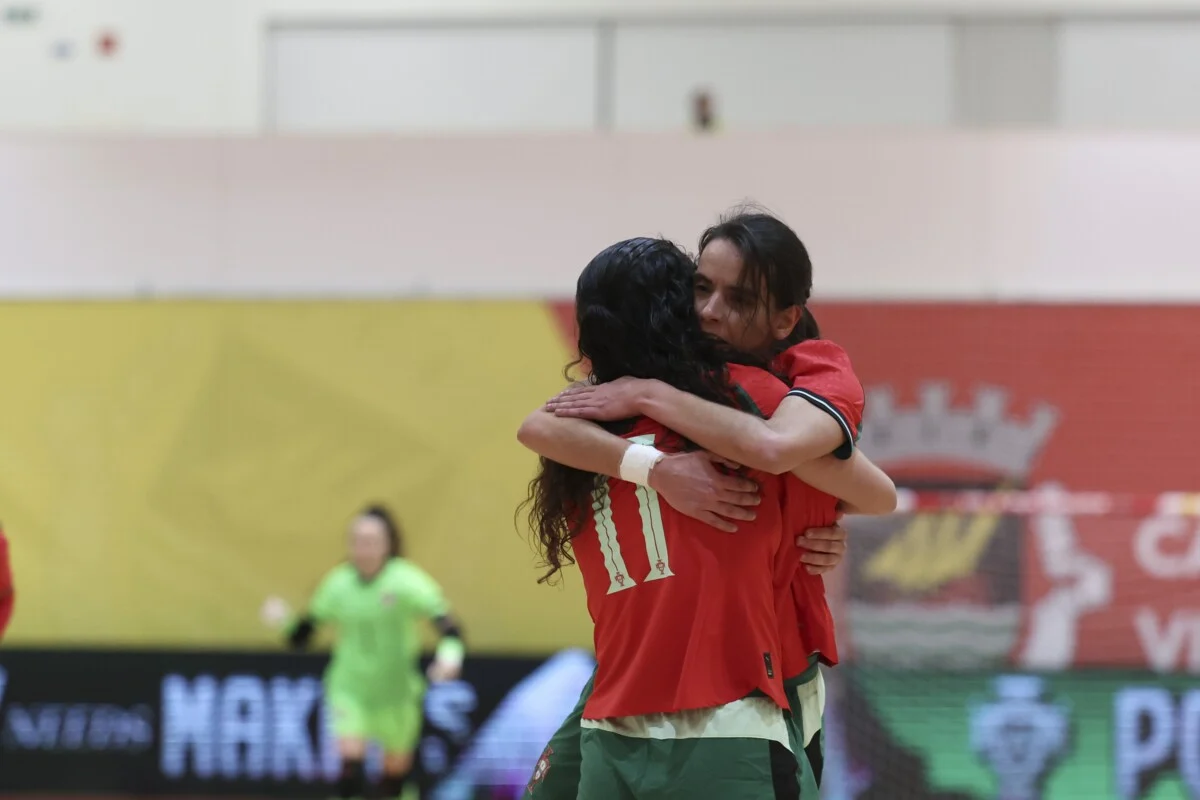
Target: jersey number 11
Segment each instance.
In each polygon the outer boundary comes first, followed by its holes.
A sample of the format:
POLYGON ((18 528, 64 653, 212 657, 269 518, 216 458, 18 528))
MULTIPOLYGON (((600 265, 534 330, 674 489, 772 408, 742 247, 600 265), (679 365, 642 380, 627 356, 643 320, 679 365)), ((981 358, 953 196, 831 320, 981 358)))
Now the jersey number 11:
MULTIPOLYGON (((620 547, 612 511, 611 496, 605 485, 594 492, 592 508, 601 551, 610 580, 608 595, 636 586, 637 582, 629 575, 620 547)), ((642 583, 669 578, 675 574, 671 571, 658 493, 649 487, 637 486, 636 493, 647 557, 650 565, 649 571, 642 583)), ((631 437, 632 443, 654 445, 654 435, 631 437)))

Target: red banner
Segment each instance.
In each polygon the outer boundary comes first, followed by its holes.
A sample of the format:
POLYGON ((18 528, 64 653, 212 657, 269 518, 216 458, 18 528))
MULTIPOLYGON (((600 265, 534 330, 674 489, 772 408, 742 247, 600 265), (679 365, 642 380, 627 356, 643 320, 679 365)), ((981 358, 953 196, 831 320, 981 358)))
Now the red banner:
MULTIPOLYGON (((1075 491, 1148 492, 1200 489, 1199 377, 1192 365, 1200 363, 1200 307, 1000 305, 835 304, 816 310, 824 332, 847 347, 869 393, 863 447, 905 484, 954 488, 1035 487, 1053 483, 1075 491)), ((861 617, 881 631, 899 608, 910 627, 929 613, 926 644, 935 652, 971 650, 981 659, 1009 644, 1009 659, 1031 668, 1059 669, 1074 666, 1129 666, 1200 672, 1200 533, 1195 519, 1168 517, 1021 515, 990 535, 1020 538, 1020 574, 1010 576, 1004 549, 993 539, 984 547, 969 537, 980 534, 979 515, 942 515, 939 538, 921 538, 910 517, 891 525, 886 558, 872 552, 870 539, 853 549, 849 623, 861 617), (893 576, 909 574, 891 564, 898 549, 909 559, 927 558, 926 585, 901 587, 893 576), (1020 585, 1020 629, 1013 630, 1008 591, 1020 585), (949 565, 943 576, 933 573, 939 564, 949 565)), ((863 634, 845 629, 863 654, 863 634)))
MULTIPOLYGON (((847 348, 867 389, 890 386, 900 404, 914 404, 922 386, 940 382, 950 388, 952 406, 976 403, 981 388, 994 387, 1003 391, 1004 415, 1020 418, 1041 403, 1056 410, 1056 423, 1022 476, 1029 485, 1055 480, 1071 489, 1152 492, 1174 489, 1200 490, 1200 370, 1200 306, 1005 305, 995 304, 820 304, 815 311, 824 333, 847 348)), ((877 421, 868 403, 866 427, 877 421)))
POLYGON ((1166 671, 1200 672, 1200 522, 1185 517, 1148 517, 1143 519, 1067 517, 1044 515, 1031 517, 1025 554, 1026 627, 1017 661, 1031 669, 1062 669, 1074 666, 1126 666, 1166 671))
MULTIPOLYGON (((828 303, 814 307, 824 335, 845 346, 868 393, 862 448, 905 486, 941 491, 1013 489, 1057 485, 1071 491, 1138 493, 1200 490, 1200 327, 1200 306, 880 303, 828 303)), ((925 512, 879 520, 855 521, 846 578, 845 611, 840 617, 839 636, 854 657, 921 664, 1022 662, 1029 666, 1117 665, 1200 670, 1200 531, 1194 518, 925 512)), ((557 312, 568 328, 571 314, 560 306, 557 312)))

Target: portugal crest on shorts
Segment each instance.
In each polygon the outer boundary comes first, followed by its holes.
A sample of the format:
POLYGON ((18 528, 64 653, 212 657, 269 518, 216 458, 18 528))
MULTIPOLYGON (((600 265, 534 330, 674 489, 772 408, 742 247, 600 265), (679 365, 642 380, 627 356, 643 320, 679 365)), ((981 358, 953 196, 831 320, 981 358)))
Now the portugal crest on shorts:
MULTIPOLYGON (((1007 663, 1020 635, 1022 604, 1022 552, 1026 517, 988 512, 923 511, 886 517, 854 519, 851 536, 854 546, 847 612, 854 651, 860 661, 906 667, 988 668, 1007 663)), ((1023 490, 1037 458, 1057 425, 1057 410, 1040 403, 1010 412, 1008 392, 996 387, 977 387, 970 398, 957 399, 947 383, 921 385, 915 403, 901 403, 888 386, 867 391, 866 420, 861 446, 865 454, 891 474, 898 485, 918 491, 1023 490)))
POLYGON ((527 793, 532 793, 537 785, 541 783, 547 775, 551 766, 550 759, 553 753, 553 748, 548 745, 539 758, 536 764, 530 780, 526 788, 527 793))

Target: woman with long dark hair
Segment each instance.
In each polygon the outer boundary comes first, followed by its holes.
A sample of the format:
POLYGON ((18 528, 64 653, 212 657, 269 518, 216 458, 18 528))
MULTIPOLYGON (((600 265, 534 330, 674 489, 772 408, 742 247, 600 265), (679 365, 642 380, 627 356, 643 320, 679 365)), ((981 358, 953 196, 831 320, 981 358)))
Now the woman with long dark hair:
MULTIPOLYGON (((659 381, 635 376, 607 382, 585 381, 529 416, 517 438, 543 456, 608 475, 618 475, 627 458, 645 466, 645 482, 678 510, 729 531, 756 512, 756 485, 717 472, 703 455, 649 452, 581 419, 610 420, 645 414, 725 458, 775 474, 790 471, 799 479, 792 488, 788 512, 789 532, 801 535, 836 524, 839 497, 847 511, 888 514, 895 506, 895 485, 853 448, 863 413, 863 390, 843 349, 823 339, 807 305, 812 285, 812 264, 804 244, 786 224, 771 215, 748 209, 724 218, 702 235, 694 288, 695 309, 703 330, 766 360, 788 379, 793 388, 768 421, 659 381), (856 485, 852 478, 857 467, 868 479, 856 485)), ((817 662, 837 662, 836 640, 821 578, 810 569, 799 571, 793 584, 793 611, 804 633, 783 637, 788 663, 798 666, 786 676, 795 736, 808 753, 805 780, 819 781, 823 760, 820 732, 825 693, 817 662)), ((587 688, 579 704, 551 741, 539 770, 554 777, 531 786, 527 796, 549 800, 571 796, 578 751, 578 723, 587 688)))
MULTIPOLYGON (((786 591, 797 565, 794 547, 782 543, 785 498, 782 479, 758 473, 763 502, 735 537, 683 516, 645 484, 658 454, 689 449, 687 440, 646 418, 606 422, 608 430, 634 442, 616 481, 543 458, 529 500, 531 525, 550 577, 565 564, 578 560, 587 592, 598 662, 594 683, 581 702, 577 789, 579 798, 660 797, 799 797, 797 742, 789 724, 781 679, 797 657, 780 646, 781 616, 794 613, 790 595, 781 602, 777 585, 786 591)), ((770 414, 787 393, 787 386, 766 371, 745 365, 766 360, 734 350, 726 342, 701 330, 695 298, 695 267, 681 250, 661 240, 643 239, 619 243, 595 257, 579 278, 576 301, 580 356, 587 361, 591 381, 600 385, 632 377, 655 380, 715 403, 770 414)), ((529 792, 555 794, 557 755, 552 744, 530 783, 529 792)))

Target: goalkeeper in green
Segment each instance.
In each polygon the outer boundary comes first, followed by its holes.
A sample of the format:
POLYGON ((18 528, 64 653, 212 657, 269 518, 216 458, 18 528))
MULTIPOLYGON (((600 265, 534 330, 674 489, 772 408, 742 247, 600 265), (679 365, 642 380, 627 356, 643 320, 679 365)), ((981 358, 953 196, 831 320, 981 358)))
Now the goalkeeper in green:
POLYGON ((456 680, 460 675, 464 652, 462 635, 439 585, 424 571, 403 557, 399 529, 386 508, 372 505, 355 517, 350 530, 348 560, 329 571, 314 594, 305 615, 295 619, 282 599, 270 598, 263 607, 263 617, 270 625, 288 628, 288 640, 295 649, 305 648, 319 625, 327 624, 335 629, 336 639, 324 678, 325 692, 342 765, 336 791, 339 798, 356 798, 364 796, 366 747, 372 741, 384 751, 383 795, 389 799, 401 796, 412 767, 422 721, 426 682, 419 669, 421 622, 431 621, 442 636, 426 676, 433 682, 456 680))

